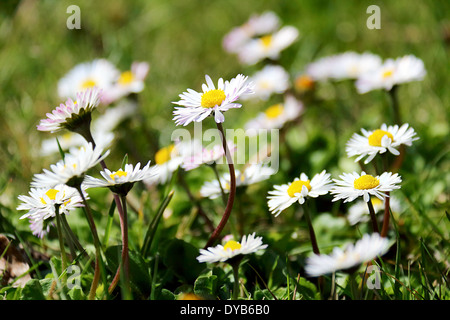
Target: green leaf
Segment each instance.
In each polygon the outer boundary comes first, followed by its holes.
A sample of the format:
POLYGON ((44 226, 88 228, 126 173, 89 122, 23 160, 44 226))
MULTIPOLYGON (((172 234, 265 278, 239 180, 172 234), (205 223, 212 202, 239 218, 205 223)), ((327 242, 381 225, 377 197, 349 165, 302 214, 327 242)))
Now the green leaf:
POLYGON ((43 289, 38 279, 33 279, 29 281, 28 281, 24 287, 23 287, 20 299, 23 300, 45 300, 45 296, 43 292, 43 289))

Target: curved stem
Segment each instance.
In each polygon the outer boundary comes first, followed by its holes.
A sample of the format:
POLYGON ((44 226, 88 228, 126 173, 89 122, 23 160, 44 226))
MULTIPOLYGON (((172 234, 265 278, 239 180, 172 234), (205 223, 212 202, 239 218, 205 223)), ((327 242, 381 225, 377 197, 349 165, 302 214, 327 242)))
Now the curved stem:
POLYGON ((226 141, 224 132, 223 127, 221 123, 216 123, 218 129, 221 135, 222 142, 226 157, 229 169, 230 177, 230 191, 226 207, 223 215, 221 220, 216 228, 213 232, 205 247, 206 248, 210 246, 217 240, 226 224, 228 220, 231 213, 234 202, 236 190, 236 182, 235 171, 233 161, 226 141))
POLYGON ((377 222, 375 213, 373 205, 371 200, 369 197, 369 201, 367 203, 369 211, 372 224, 373 230, 374 232, 379 233, 378 223, 377 222))
POLYGON ((305 202, 304 208, 305 216, 308 226, 310 237, 311 242, 312 244, 313 252, 318 255, 320 255, 320 251, 318 246, 316 237, 312 223, 308 205, 305 202))
POLYGON ((385 203, 384 213, 383 220, 382 228, 380 233, 381 237, 386 237, 389 229, 390 211, 390 192, 386 192, 385 203))

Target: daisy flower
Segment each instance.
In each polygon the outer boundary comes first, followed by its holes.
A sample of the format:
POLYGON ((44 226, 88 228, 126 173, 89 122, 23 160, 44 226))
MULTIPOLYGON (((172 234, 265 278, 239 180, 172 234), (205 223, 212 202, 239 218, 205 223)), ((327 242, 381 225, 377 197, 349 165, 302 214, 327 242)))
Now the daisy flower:
POLYGON ((93 167, 106 158, 109 154, 109 150, 102 154, 104 150, 98 147, 94 148, 92 144, 88 143, 87 145, 78 149, 72 148, 69 153, 65 154, 64 159, 54 164, 50 165, 50 170, 44 168, 43 173, 35 174, 31 183, 32 187, 53 187, 59 184, 66 184, 73 187, 79 187, 83 181, 87 170, 93 167))
POLYGON ((181 125, 185 126, 192 122, 201 122, 208 116, 213 115, 216 122, 221 124, 225 119, 223 113, 232 108, 241 108, 241 104, 236 103, 240 96, 245 94, 249 94, 253 92, 251 83, 246 80, 249 78, 240 74, 229 81, 225 81, 221 78, 219 79, 217 89, 209 76, 205 75, 206 83, 202 85, 202 94, 191 89, 186 89, 188 90, 179 96, 182 100, 172 103, 182 107, 175 107, 174 118, 176 125, 181 125))
POLYGON ((77 93, 91 88, 96 87, 106 91, 113 86, 114 81, 120 76, 120 73, 112 63, 105 59, 97 59, 90 62, 85 62, 77 65, 66 74, 58 83, 58 93, 61 98, 65 99, 70 98, 74 99, 77 98, 77 93))
POLYGON ((363 162, 366 164, 370 162, 378 153, 382 154, 388 151, 395 155, 399 155, 401 153, 396 149, 401 145, 411 146, 412 142, 420 138, 416 137, 416 132, 407 124, 403 124, 400 128, 398 125, 390 126, 383 124, 380 129, 377 129, 373 131, 368 131, 364 129, 361 129, 362 135, 355 133, 346 145, 346 152, 349 157, 358 156, 355 161, 356 162, 367 156, 366 160, 363 162))
POLYGON ((238 57, 241 63, 248 65, 252 65, 266 58, 273 60, 278 60, 281 52, 295 42, 299 36, 299 32, 294 26, 285 26, 278 30, 258 38, 249 40, 246 44, 241 47, 238 53, 238 57))
POLYGON ((344 249, 337 247, 335 247, 330 255, 320 255, 314 254, 307 258, 305 269, 308 276, 315 277, 332 273, 340 270, 345 271, 350 271, 364 263, 371 261, 385 254, 388 250, 390 246, 388 239, 381 237, 378 233, 366 234, 358 241, 354 244, 348 244, 344 249))
POLYGON ((133 62, 131 66, 131 70, 124 71, 115 79, 114 84, 106 89, 104 94, 102 97, 102 103, 109 104, 129 94, 134 93, 138 93, 142 91, 145 86, 144 81, 147 75, 150 68, 149 64, 146 62, 133 62))
POLYGON ((351 51, 321 58, 309 64, 306 68, 306 74, 316 81, 324 81, 329 79, 333 80, 356 79, 364 74, 372 71, 380 67, 382 63, 382 59, 378 56, 369 52, 365 52, 361 54, 351 51))
MULTIPOLYGON (((239 187, 251 185, 267 179, 272 175, 276 173, 276 170, 268 166, 261 164, 253 164, 242 170, 235 170, 236 178, 236 187, 239 187)), ((230 193, 230 174, 225 172, 220 179, 220 186, 218 179, 210 181, 204 183, 200 190, 201 197, 207 197, 210 199, 214 199, 220 197, 222 194, 221 186, 225 193, 230 193)))
POLYGON ((273 191, 269 191, 268 201, 269 211, 276 216, 296 202, 303 204, 308 196, 314 198, 327 194, 331 188, 331 183, 330 174, 323 170, 321 173, 317 174, 310 180, 308 176, 304 173, 301 173, 300 177, 287 184, 279 185, 275 185, 273 191))
MULTIPOLYGON (((194 153, 193 155, 189 155, 183 159, 181 166, 185 171, 189 171, 194 169, 198 167, 203 164, 211 165, 215 163, 223 163, 219 161, 225 157, 225 152, 223 148, 222 144, 216 144, 211 147, 207 148, 203 147, 199 151, 194 153)), ((231 156, 232 156, 235 151, 237 147, 232 141, 227 141, 229 151, 231 156)))
POLYGON ((100 99, 100 90, 95 87, 77 93, 77 98, 75 102, 70 98, 63 104, 62 104, 50 113, 46 113, 47 119, 42 119, 37 127, 37 130, 44 131, 56 132, 66 128, 67 130, 77 132, 86 126, 89 126, 91 121, 91 112, 99 105, 100 99))
POLYGON ((142 169, 140 168, 141 164, 138 162, 134 168, 132 164, 126 164, 122 170, 122 168, 116 171, 111 171, 106 168, 100 172, 101 176, 105 179, 100 179, 92 177, 87 175, 84 182, 84 186, 87 188, 100 187, 107 187, 117 194, 126 195, 131 189, 135 182, 141 181, 146 179, 150 179, 151 177, 156 175, 158 168, 154 166, 150 168, 150 160, 142 169))
POLYGON ((397 173, 393 174, 390 172, 385 172, 380 175, 375 177, 371 175, 367 174, 363 171, 360 176, 357 172, 349 173, 344 173, 339 176, 342 180, 333 179, 337 185, 332 188, 330 192, 335 195, 332 201, 335 201, 343 199, 344 203, 352 201, 361 196, 365 202, 370 202, 370 196, 374 196, 381 200, 382 200, 387 196, 386 193, 400 188, 401 178, 397 173))
POLYGON ((44 220, 39 218, 29 218, 30 227, 30 231, 31 229, 33 235, 37 237, 42 239, 44 236, 50 232, 50 226, 51 224, 44 220))
POLYGON ((206 249, 200 249, 200 256, 197 257, 197 260, 201 263, 205 262, 210 263, 223 262, 239 256, 248 255, 267 248, 268 244, 263 244, 262 237, 256 237, 254 233, 247 236, 243 235, 241 242, 238 242, 234 240, 230 240, 224 245, 220 244, 214 247, 210 247, 206 249))
POLYGON ((232 53, 238 53, 241 48, 249 41, 254 37, 274 32, 279 28, 280 21, 278 16, 274 12, 268 11, 258 15, 255 14, 251 16, 247 22, 240 26, 234 28, 228 33, 224 37, 223 42, 223 46, 226 51, 232 53))
POLYGON ((18 198, 21 202, 17 209, 18 210, 24 210, 28 211, 19 218, 22 219, 27 218, 35 220, 40 219, 44 220, 55 216, 56 211, 55 206, 59 206, 59 214, 67 214, 71 211, 79 207, 83 206, 81 197, 76 189, 63 184, 54 186, 53 188, 31 188, 28 195, 20 195, 18 198))
POLYGON ((250 95, 244 95, 241 99, 257 98, 263 100, 267 100, 271 95, 276 94, 282 94, 289 88, 290 84, 289 79, 289 75, 283 67, 274 65, 266 65, 263 69, 255 73, 249 80, 254 84, 254 94, 250 95))
POLYGON ((279 129, 283 127, 287 122, 292 121, 298 118, 303 111, 303 103, 291 95, 286 95, 284 103, 280 103, 273 105, 268 108, 263 112, 259 113, 256 118, 252 119, 245 124, 245 129, 250 133, 256 132, 258 130, 263 129, 267 130, 274 129, 279 129), (250 129, 256 129, 254 130, 248 130, 250 129))
MULTIPOLYGON (((360 200, 351 206, 348 211, 347 219, 351 225, 355 225, 359 223, 369 222, 370 220, 369 212, 366 201, 360 200)), ((375 214, 376 213, 384 211, 385 207, 385 198, 382 200, 376 198, 371 199, 373 206, 375 214)), ((389 203, 390 208, 394 212, 401 212, 401 203, 397 198, 390 196, 389 203)))
POLYGON ((380 66, 374 70, 363 74, 358 78, 355 84, 357 91, 361 94, 363 94, 373 90, 380 89, 391 90, 395 85, 415 81, 422 81, 426 74, 426 71, 422 60, 412 55, 408 55, 395 59, 388 59, 380 66))

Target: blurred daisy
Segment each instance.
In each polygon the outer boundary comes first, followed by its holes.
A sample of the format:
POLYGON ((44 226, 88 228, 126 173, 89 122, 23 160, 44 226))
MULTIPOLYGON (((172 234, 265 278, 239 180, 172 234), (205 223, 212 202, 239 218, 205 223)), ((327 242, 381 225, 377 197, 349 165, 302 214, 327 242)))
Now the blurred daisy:
POLYGON ((33 235, 39 238, 42 238, 51 231, 50 230, 51 223, 47 223, 49 221, 38 218, 30 218, 28 219, 30 224, 29 226, 31 231, 33 235))
POLYGON ((385 172, 380 175, 375 177, 367 174, 363 171, 360 176, 357 172, 349 173, 344 173, 339 176, 342 180, 333 179, 336 184, 331 190, 330 192, 335 195, 332 201, 342 200, 343 198, 344 202, 350 202, 361 196, 365 202, 369 202, 371 195, 376 197, 382 201, 386 195, 385 193, 396 189, 400 189, 401 178, 397 173, 393 174, 390 172, 385 172))
MULTIPOLYGON (((183 160, 181 166, 185 171, 189 171, 198 167, 203 164, 211 165, 215 163, 224 163, 219 161, 225 158, 225 152, 222 144, 216 144, 211 147, 207 148, 203 147, 197 152, 191 155, 186 156, 183 160)), ((230 152, 231 157, 236 149, 236 145, 232 142, 228 140, 228 149, 230 152)))
POLYGON ((121 73, 114 82, 114 84, 105 90, 104 94, 102 97, 102 103, 107 104, 111 103, 119 99, 132 93, 138 93, 142 91, 145 86, 144 81, 148 73, 150 67, 147 62, 133 62, 131 66, 131 70, 128 70, 121 73))
POLYGON ((278 30, 258 38, 249 40, 246 44, 241 47, 238 53, 238 57, 241 63, 248 65, 252 65, 266 58, 273 60, 278 60, 281 52, 295 42, 299 36, 299 32, 294 26, 285 26, 278 30))
POLYGON ((233 28, 230 32, 226 34, 223 40, 223 46, 226 51, 232 53, 238 53, 241 48, 249 41, 254 37, 274 32, 279 28, 280 21, 278 16, 274 12, 268 11, 259 15, 255 14, 251 16, 247 22, 240 26, 233 28))
POLYGON ((334 80, 355 79, 366 73, 370 72, 380 67, 382 63, 382 59, 377 55, 367 52, 361 54, 351 51, 321 58, 309 64, 306 68, 306 73, 313 79, 317 81, 324 81, 329 79, 334 80))
POLYGON ((112 63, 105 59, 97 59, 90 62, 81 63, 77 65, 64 76, 58 83, 58 93, 60 97, 64 99, 71 98, 73 99, 77 98, 77 93, 91 88, 96 87, 106 91, 112 86, 114 82, 120 75, 120 73, 112 63))
POLYGON ((258 98, 262 100, 267 100, 271 95, 276 94, 282 94, 290 87, 289 76, 287 72, 283 67, 274 65, 266 65, 263 69, 255 73, 250 79, 254 85, 254 94, 250 95, 244 95, 241 99, 258 98))
POLYGON ((303 104, 291 95, 286 95, 284 103, 280 103, 273 105, 268 108, 263 112, 259 113, 256 118, 252 119, 245 124, 245 128, 250 135, 251 135, 261 129, 269 130, 270 129, 279 129, 283 127, 287 122, 295 120, 299 117, 303 110, 303 104), (249 130, 254 129, 256 130, 249 130))
POLYGON ((403 124, 400 128, 398 125, 388 126, 386 124, 382 124, 381 128, 373 131, 368 131, 364 129, 361 129, 362 135, 355 133, 346 145, 346 152, 349 157, 358 156, 355 161, 356 162, 367 156, 366 160, 363 162, 366 164, 370 162, 379 152, 381 154, 387 151, 395 155, 399 155, 401 153, 396 149, 401 145, 411 146, 412 142, 420 138, 416 137, 416 132, 407 124, 403 124))
POLYGON ((333 273, 337 271, 350 271, 360 266, 361 264, 369 262, 385 254, 388 250, 390 246, 388 239, 381 237, 377 232, 372 234, 366 234, 354 244, 349 244, 343 249, 335 247, 330 255, 320 255, 314 254, 307 258, 305 269, 307 275, 311 277, 317 277, 319 276, 333 273))
POLYGON ((44 169, 43 173, 35 174, 31 183, 32 187, 53 187, 59 184, 66 184, 73 187, 79 187, 83 181, 86 172, 104 159, 109 155, 109 150, 104 153, 100 147, 93 148, 93 144, 89 143, 87 145, 80 148, 72 148, 69 153, 66 153, 64 159, 54 164, 50 165, 50 170, 44 169))
POLYGON ((301 74, 296 77, 294 82, 294 86, 295 90, 301 93, 309 91, 314 89, 315 87, 315 82, 313 78, 307 74, 305 73, 306 74, 301 74))
POLYGON ((59 214, 67 214, 78 207, 83 206, 81 197, 76 189, 63 184, 59 184, 51 188, 31 188, 28 195, 20 195, 18 198, 21 202, 17 209, 18 210, 24 210, 28 211, 19 218, 22 219, 27 218, 35 220, 40 219, 44 220, 55 216, 56 211, 55 206, 59 206, 59 214))
POLYGON ((426 71, 422 60, 412 55, 408 55, 395 59, 388 59, 380 66, 374 70, 360 75, 355 84, 358 92, 362 94, 373 90, 380 89, 391 90, 394 85, 415 81, 422 81, 426 74, 426 71))
POLYGON ((269 191, 268 201, 269 211, 276 216, 296 202, 303 204, 308 196, 314 198, 327 194, 331 188, 331 183, 330 174, 323 170, 321 173, 317 174, 310 180, 305 173, 301 173, 300 177, 287 184, 279 185, 275 185, 273 191, 269 191))
MULTIPOLYGON (((370 222, 370 215, 366 202, 362 200, 356 202, 349 208, 347 218, 351 226, 360 223, 370 222)), ((385 198, 382 200, 376 198, 371 199, 375 213, 379 212, 384 211, 385 207, 385 198)), ((397 198, 390 196, 389 203, 390 207, 393 212, 399 212, 401 209, 401 203, 397 198)))
MULTIPOLYGON (((241 171, 235 169, 236 179, 236 187, 248 186, 259 182, 268 179, 272 175, 276 173, 276 170, 268 166, 261 164, 253 164, 248 166, 248 167, 241 171)), ((201 197, 207 197, 210 199, 214 199, 219 197, 222 195, 221 186, 225 193, 230 193, 230 174, 225 172, 220 179, 220 185, 218 179, 210 181, 204 183, 200 190, 201 197)))
POLYGON ((132 188, 135 182, 146 180, 151 178, 156 175, 158 168, 154 166, 150 168, 150 160, 142 169, 140 168, 141 164, 138 162, 134 168, 132 164, 126 164, 122 170, 122 168, 116 171, 111 171, 106 168, 99 172, 104 179, 95 178, 87 175, 85 178, 84 185, 86 188, 103 187, 107 187, 114 192, 121 195, 126 195, 132 188))
POLYGON ((241 242, 238 242, 234 240, 230 240, 224 245, 220 244, 214 247, 210 247, 206 249, 200 249, 200 256, 197 257, 197 260, 201 263, 205 262, 208 263, 224 262, 233 258, 254 253, 260 250, 266 249, 268 245, 262 243, 262 237, 256 237, 254 233, 247 236, 243 235, 241 242))
POLYGON ((56 132, 65 129, 79 133, 79 131, 84 129, 87 125, 88 129, 91 121, 91 112, 99 105, 100 97, 100 90, 95 87, 77 93, 77 98, 74 102, 70 97, 65 104, 62 104, 50 113, 46 114, 47 118, 40 121, 37 130, 44 131, 56 132))
POLYGON ((182 100, 172 103, 182 107, 175 107, 174 118, 176 125, 181 125, 185 126, 192 122, 201 122, 208 116, 213 115, 216 122, 221 124, 225 119, 223 113, 232 108, 241 108, 241 104, 236 103, 240 96, 245 94, 249 94, 253 92, 251 83, 246 80, 249 78, 240 74, 229 81, 225 81, 221 78, 219 79, 217 89, 209 76, 205 75, 206 83, 202 85, 202 94, 191 89, 186 89, 188 90, 179 96, 182 100))

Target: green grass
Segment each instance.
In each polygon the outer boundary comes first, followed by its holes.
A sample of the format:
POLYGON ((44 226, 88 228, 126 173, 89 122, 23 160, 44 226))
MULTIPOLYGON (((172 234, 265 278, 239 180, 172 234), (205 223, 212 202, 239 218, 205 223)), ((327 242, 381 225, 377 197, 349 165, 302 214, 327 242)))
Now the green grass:
MULTIPOLYGON (((409 148, 399 173, 402 177, 402 189, 395 193, 405 208, 394 216, 389 234, 394 246, 380 262, 382 269, 382 290, 357 288, 362 281, 359 273, 353 286, 348 277, 337 274, 334 287, 331 277, 325 277, 325 286, 319 289, 315 280, 304 278, 303 270, 305 259, 311 250, 306 222, 299 206, 290 208, 276 219, 269 214, 265 197, 274 184, 286 183, 302 172, 318 173, 324 169, 336 176, 356 167, 352 160, 346 157, 345 144, 353 133, 363 128, 373 128, 390 121, 389 99, 385 92, 375 91, 359 96, 351 82, 317 83, 317 99, 305 102, 306 111, 300 124, 290 129, 280 150, 281 166, 279 172, 270 179, 241 191, 237 198, 245 213, 244 233, 258 232, 270 246, 262 256, 252 255, 240 270, 247 299, 326 299, 331 298, 364 299, 447 300, 450 296, 448 287, 450 150, 449 137, 450 92, 448 86, 450 22, 446 14, 450 8, 448 1, 370 1, 346 2, 320 1, 161 1, 48 1, 5 1, 0 4, 0 131, 0 233, 27 250, 33 279, 23 290, 7 285, 0 289, 0 298, 13 299, 51 298, 86 299, 93 274, 88 262, 80 258, 82 269, 81 290, 70 290, 58 284, 52 288, 53 279, 62 274, 56 230, 41 240, 32 235, 27 222, 19 219, 17 195, 27 194, 32 176, 56 161, 60 155, 45 157, 39 156, 40 142, 53 135, 35 130, 37 122, 61 102, 56 93, 57 81, 76 64, 98 58, 107 58, 123 71, 134 61, 147 61, 151 65, 144 92, 139 94, 139 113, 117 129, 117 139, 108 158, 109 167, 119 167, 126 153, 131 163, 153 161, 156 149, 170 143, 171 132, 177 128, 172 120, 173 102, 187 88, 199 89, 207 73, 215 80, 221 77, 229 79, 240 73, 251 75, 263 65, 241 66, 235 57, 222 49, 222 37, 232 28, 245 22, 251 14, 273 9, 280 17, 283 24, 296 26, 302 35, 297 42, 282 53, 280 61, 293 78, 304 71, 305 66, 316 58, 346 51, 370 51, 386 58, 413 54, 423 60, 428 73, 424 81, 405 84, 398 89, 402 119, 413 127, 420 138, 409 148), (381 7, 381 30, 366 29, 366 7, 375 3, 381 7), (66 29, 66 7, 76 3, 81 9, 81 30, 66 29)), ((173 213, 156 224, 154 218, 168 190, 162 187, 148 190, 137 184, 130 194, 131 209, 129 215, 133 299, 175 299, 180 292, 193 291, 208 298, 229 299, 233 285, 232 268, 197 264, 196 257, 210 235, 182 187, 175 184, 175 193, 168 207, 173 213), (149 224, 156 227, 146 255, 140 253, 149 224)), ((326 252, 371 230, 368 226, 350 227, 346 221, 347 204, 331 204, 331 197, 327 196, 314 201, 313 221, 321 249, 326 252)), ((112 197, 107 190, 92 190, 89 203, 93 209, 101 240, 106 230, 112 197)), ((114 273, 121 242, 118 216, 114 215, 104 259, 108 284, 114 273)), ((240 128, 259 111, 271 104, 251 102, 226 114, 225 128, 240 128)), ((89 253, 93 252, 91 236, 82 212, 78 211, 68 216, 69 224, 89 253)), ((205 179, 214 179, 210 168, 200 168, 188 173, 186 178, 195 196, 205 179)), ((201 198, 201 204, 216 225, 224 209, 220 202, 201 198)), ((99 289, 97 298, 120 299, 120 290, 112 298, 99 289)), ((224 234, 232 232, 237 219, 232 215, 224 234)), ((213 121, 205 121, 205 127, 213 127, 213 121)))

